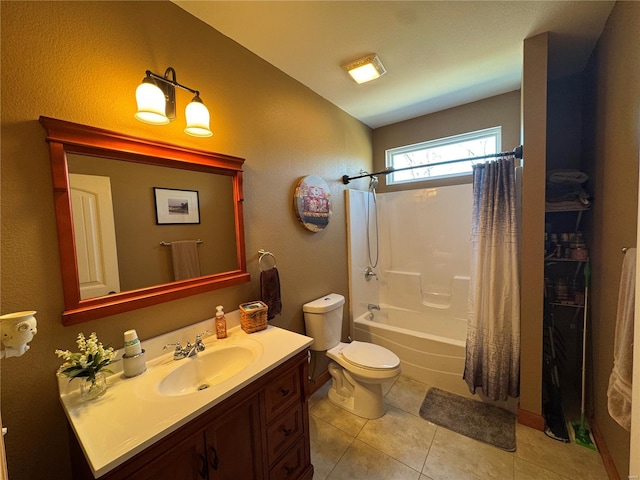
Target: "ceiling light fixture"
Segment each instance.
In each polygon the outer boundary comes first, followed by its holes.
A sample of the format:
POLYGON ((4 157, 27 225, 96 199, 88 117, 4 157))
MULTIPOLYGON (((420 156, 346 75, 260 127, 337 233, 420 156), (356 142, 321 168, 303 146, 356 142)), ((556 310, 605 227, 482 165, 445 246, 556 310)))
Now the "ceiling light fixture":
POLYGON ((213 135, 209 127, 210 117, 208 110, 201 100, 198 91, 176 82, 176 72, 172 67, 168 67, 165 72, 164 77, 147 70, 146 76, 136 90, 137 111, 134 117, 143 122, 155 125, 165 125, 176 118, 176 101, 175 86, 179 87, 190 92, 195 95, 185 110, 186 124, 185 133, 198 137, 209 137, 213 135))
POLYGON ((360 84, 376 79, 385 74, 386 70, 379 58, 376 54, 371 54, 342 66, 343 69, 347 71, 356 82, 360 84))

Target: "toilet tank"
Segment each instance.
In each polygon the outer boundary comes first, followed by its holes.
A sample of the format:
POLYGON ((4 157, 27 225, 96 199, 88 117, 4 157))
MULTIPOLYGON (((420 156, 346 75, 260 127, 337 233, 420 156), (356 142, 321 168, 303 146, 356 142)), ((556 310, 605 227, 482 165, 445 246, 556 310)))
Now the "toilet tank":
POLYGON ((324 351, 333 347, 339 343, 341 339, 342 329, 343 306, 345 302, 345 298, 339 294, 332 293, 312 301, 303 305, 303 309, 305 322, 306 335, 313 338, 314 342, 309 348, 315 351, 324 351))

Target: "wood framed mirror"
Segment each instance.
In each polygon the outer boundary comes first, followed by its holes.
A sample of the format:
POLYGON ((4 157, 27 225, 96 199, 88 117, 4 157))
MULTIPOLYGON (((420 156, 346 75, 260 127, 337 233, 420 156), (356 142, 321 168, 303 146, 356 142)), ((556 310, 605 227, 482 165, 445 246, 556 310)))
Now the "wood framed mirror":
POLYGON ((243 159, 139 138, 124 134, 41 116, 39 121, 46 131, 51 163, 64 299, 63 325, 71 325, 250 281, 246 266, 243 217, 243 159), (185 276, 180 262, 174 263, 181 254, 172 244, 193 243, 197 245, 195 256, 195 272, 185 276), (86 187, 86 181, 101 180, 96 190, 86 187), (108 205, 108 216, 101 205, 108 205))

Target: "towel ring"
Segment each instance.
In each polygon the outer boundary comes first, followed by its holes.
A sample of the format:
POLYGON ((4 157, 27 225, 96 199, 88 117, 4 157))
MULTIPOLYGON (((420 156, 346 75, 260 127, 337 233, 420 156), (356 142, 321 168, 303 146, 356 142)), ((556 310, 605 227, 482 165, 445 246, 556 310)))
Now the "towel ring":
POLYGON ((269 268, 275 268, 276 266, 276 259, 273 253, 261 249, 257 252, 260 254, 259 261, 259 268, 261 272, 269 269, 267 268, 268 269, 263 268, 262 262, 265 256, 270 256, 273 260, 273 266, 269 268))

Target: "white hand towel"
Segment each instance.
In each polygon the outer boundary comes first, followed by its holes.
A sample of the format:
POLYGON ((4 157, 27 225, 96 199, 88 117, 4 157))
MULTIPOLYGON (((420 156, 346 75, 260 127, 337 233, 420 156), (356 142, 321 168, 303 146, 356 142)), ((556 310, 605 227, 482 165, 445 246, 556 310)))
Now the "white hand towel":
POLYGON ((200 268, 197 248, 197 244, 195 240, 186 240, 184 241, 171 241, 171 247, 172 259, 175 281, 183 280, 200 276, 200 268))
POLYGON ((608 398, 608 408, 610 416, 625 429, 630 431, 631 423, 632 377, 635 296, 635 278, 636 248, 629 248, 626 252, 622 267, 614 343, 614 364, 610 378, 607 394, 608 398))

